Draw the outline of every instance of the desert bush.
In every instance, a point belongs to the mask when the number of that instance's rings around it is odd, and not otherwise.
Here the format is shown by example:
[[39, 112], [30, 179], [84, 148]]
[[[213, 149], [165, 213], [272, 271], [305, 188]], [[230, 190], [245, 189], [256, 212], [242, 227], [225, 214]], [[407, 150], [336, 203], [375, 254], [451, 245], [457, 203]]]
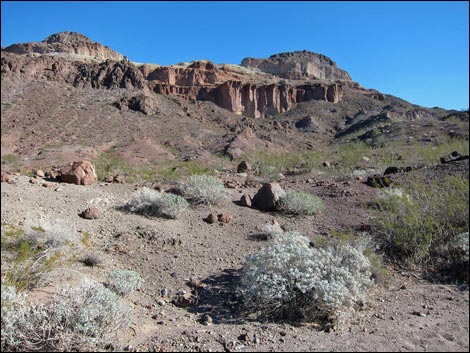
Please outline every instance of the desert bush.
[[50, 249], [65, 246], [76, 243], [80, 241], [78, 232], [76, 230], [76, 226], [61, 219], [51, 219], [45, 218], [33, 223], [31, 221], [27, 228], [26, 236], [29, 240], [35, 243], [37, 247], [41, 247]]
[[300, 215], [306, 214], [311, 215], [315, 214], [324, 209], [324, 205], [321, 199], [314, 195], [308, 193], [300, 192], [288, 192], [285, 196], [281, 197], [279, 201], [279, 209], [286, 213]]
[[306, 162], [304, 157], [304, 153], [288, 153], [286, 152], [272, 153], [263, 150], [249, 153], [245, 158], [252, 166], [254, 172], [263, 178], [264, 178], [264, 182], [270, 182], [276, 180], [280, 173], [291, 173], [302, 170]]
[[206, 175], [192, 175], [187, 180], [182, 187], [184, 197], [194, 204], [208, 204], [212, 205], [219, 204], [228, 200], [228, 194], [222, 181], [214, 177]]
[[372, 224], [372, 232], [383, 241], [384, 248], [392, 259], [399, 260], [406, 260], [411, 264], [423, 264], [423, 269], [432, 270], [432, 266], [439, 266], [451, 258], [449, 252], [461, 233], [467, 232], [469, 224], [468, 218], [469, 214], [469, 184], [468, 179], [454, 176], [447, 176], [441, 179], [427, 182], [416, 180], [405, 190], [408, 197], [393, 197], [377, 199], [380, 211], [378, 216], [374, 220]]
[[182, 197], [178, 195], [163, 193], [145, 187], [135, 192], [127, 204], [127, 207], [130, 211], [151, 216], [158, 216], [175, 219], [177, 218], [187, 209], [188, 205], [187, 201]]
[[347, 245], [335, 248], [311, 248], [309, 239], [296, 232], [287, 232], [274, 238], [274, 243], [258, 253], [248, 256], [241, 276], [239, 292], [247, 309], [253, 311], [260, 319], [277, 320], [311, 321], [333, 319], [343, 317], [358, 304], [364, 300], [365, 290], [371, 283], [370, 264], [362, 249]]
[[270, 223], [266, 223], [263, 227], [261, 233], [261, 234], [265, 235], [267, 239], [272, 239], [283, 234], [285, 232], [284, 231], [281, 227], [278, 222], [272, 222]]
[[135, 290], [142, 287], [144, 280], [139, 273], [129, 270], [115, 270], [110, 272], [106, 276], [105, 283], [106, 287], [110, 289], [114, 292], [122, 296], [126, 295]]
[[85, 280], [77, 288], [66, 287], [61, 290], [48, 303], [30, 304], [23, 301], [9, 302], [10, 306], [4, 309], [4, 301], [2, 297], [2, 319], [1, 345], [2, 351], [65, 351], [82, 350], [86, 351], [93, 347], [101, 345], [106, 335], [119, 328], [127, 326], [130, 322], [131, 310], [117, 295], [96, 282]]
[[5, 281], [10, 285], [16, 287], [19, 291], [35, 286], [45, 274], [58, 265], [62, 260], [66, 249], [70, 246], [79, 242], [79, 237], [74, 226], [59, 219], [54, 220], [42, 219], [36, 222], [29, 221], [29, 225], [26, 226], [26, 231], [22, 229], [13, 227], [2, 232], [2, 257], [8, 258], [8, 268], [3, 274]]

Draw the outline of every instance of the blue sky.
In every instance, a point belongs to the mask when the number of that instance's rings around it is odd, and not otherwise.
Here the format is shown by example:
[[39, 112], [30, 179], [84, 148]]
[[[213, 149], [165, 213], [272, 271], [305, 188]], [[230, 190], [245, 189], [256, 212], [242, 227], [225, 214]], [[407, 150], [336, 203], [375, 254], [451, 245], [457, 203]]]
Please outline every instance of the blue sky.
[[133, 61], [166, 65], [199, 59], [206, 59], [219, 63], [239, 64], [244, 57], [267, 57], [276, 53], [303, 49], [327, 55], [366, 88], [374, 88], [426, 107], [438, 106], [450, 109], [465, 109], [469, 107], [469, 2], [296, 2], [292, 1], [178, 2], [106, 2], [53, 2], [1, 1], [1, 45], [42, 40], [51, 34], [66, 30], [79, 32], [126, 55]]

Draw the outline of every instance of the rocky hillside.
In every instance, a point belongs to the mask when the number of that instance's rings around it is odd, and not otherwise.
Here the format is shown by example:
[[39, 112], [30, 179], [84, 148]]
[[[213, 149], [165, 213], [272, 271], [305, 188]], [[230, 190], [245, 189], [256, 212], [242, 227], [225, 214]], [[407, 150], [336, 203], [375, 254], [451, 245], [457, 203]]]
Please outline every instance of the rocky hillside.
[[[410, 137], [429, 142], [437, 141], [441, 135], [468, 137], [468, 113], [424, 108], [372, 89], [363, 88], [326, 56], [305, 51], [277, 54], [267, 59], [244, 58], [242, 65], [216, 64], [209, 61], [197, 61], [167, 66], [133, 63], [117, 52], [78, 33], [62, 32], [51, 36], [38, 43], [13, 44], [1, 51], [2, 103], [2, 155], [22, 155], [21, 161], [29, 164], [35, 161], [70, 160], [72, 156], [86, 151], [90, 158], [98, 156], [112, 146], [126, 147], [143, 144], [153, 157], [143, 156], [142, 161], [160, 160], [160, 156], [205, 156], [210, 160], [215, 155], [226, 154], [232, 158], [241, 157], [247, 152], [263, 148], [273, 151], [295, 151], [320, 148], [326, 143], [355, 140], [385, 143], [390, 140], [405, 141]], [[70, 154], [50, 146], [71, 151], [83, 151]], [[161, 154], [162, 148], [172, 149]], [[84, 134], [84, 127], [92, 128]]]
[[21, 55], [39, 55], [43, 54], [68, 57], [77, 59], [86, 60], [104, 61], [109, 59], [119, 61], [125, 58], [123, 55], [99, 43], [94, 42], [84, 35], [74, 32], [62, 32], [52, 35], [40, 42], [31, 42], [18, 44], [14, 44], [1, 50]]

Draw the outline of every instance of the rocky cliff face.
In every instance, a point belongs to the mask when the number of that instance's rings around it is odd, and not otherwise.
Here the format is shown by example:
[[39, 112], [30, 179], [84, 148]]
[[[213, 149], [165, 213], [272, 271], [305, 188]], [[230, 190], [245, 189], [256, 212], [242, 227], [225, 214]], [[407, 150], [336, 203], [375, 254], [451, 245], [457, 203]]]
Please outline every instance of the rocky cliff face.
[[223, 108], [241, 115], [255, 118], [282, 113], [289, 110], [297, 103], [312, 100], [322, 100], [335, 103], [341, 101], [343, 95], [342, 84], [338, 82], [313, 82], [309, 84], [287, 84], [271, 78], [270, 83], [261, 83], [261, 79], [254, 74], [242, 74], [228, 69], [220, 70], [212, 62], [195, 62], [187, 67], [160, 67], [150, 71], [146, 68], [142, 68], [145, 77], [150, 81], [150, 85], [153, 91], [158, 94], [177, 95], [190, 99], [211, 101]]
[[322, 55], [308, 52], [299, 52], [276, 54], [267, 59], [243, 59], [242, 66], [230, 65], [216, 65], [209, 61], [200, 61], [172, 66], [142, 65], [138, 67], [113, 50], [98, 43], [93, 42], [83, 35], [72, 32], [62, 32], [51, 36], [38, 43], [15, 44], [2, 50], [2, 80], [20, 76], [22, 80], [34, 78], [46, 78], [50, 80], [62, 80], [75, 86], [110, 89], [118, 88], [143, 90], [147, 93], [152, 91], [158, 94], [177, 95], [185, 99], [211, 101], [221, 107], [241, 115], [257, 118], [282, 113], [289, 110], [297, 103], [313, 100], [319, 100], [336, 103], [342, 100], [344, 84], [351, 85], [350, 76], [328, 58]]
[[303, 50], [305, 51], [299, 51], [283, 53], [273, 55], [266, 59], [248, 58], [243, 59], [241, 65], [250, 69], [255, 69], [287, 79], [297, 80], [310, 79], [343, 80], [352, 80], [347, 72], [337, 67], [336, 63], [326, 56]]
[[40, 42], [33, 42], [18, 44], [14, 44], [3, 49], [4, 51], [22, 55], [29, 54], [46, 54], [60, 56], [66, 56], [80, 59], [88, 59], [100, 61], [109, 60], [107, 59], [119, 61], [124, 59], [123, 55], [101, 44], [92, 41], [84, 35], [74, 32], [62, 32], [52, 35]]

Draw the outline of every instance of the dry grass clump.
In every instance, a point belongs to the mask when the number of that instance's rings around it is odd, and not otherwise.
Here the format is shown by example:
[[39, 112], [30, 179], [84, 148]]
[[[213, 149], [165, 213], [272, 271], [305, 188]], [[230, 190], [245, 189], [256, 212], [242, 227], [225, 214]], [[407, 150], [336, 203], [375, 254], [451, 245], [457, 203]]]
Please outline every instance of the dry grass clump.
[[222, 181], [214, 177], [206, 175], [192, 175], [187, 180], [182, 187], [183, 194], [186, 199], [193, 203], [198, 204], [216, 205], [228, 201], [228, 193]]
[[132, 197], [129, 201], [126, 206], [130, 211], [151, 216], [159, 216], [174, 219], [178, 218], [188, 207], [188, 203], [183, 197], [172, 194], [163, 193], [144, 187], [134, 193]]
[[324, 209], [324, 205], [321, 199], [314, 195], [308, 193], [300, 192], [288, 192], [286, 195], [280, 198], [278, 206], [281, 211], [286, 213], [298, 215], [311, 215], [315, 214]]

